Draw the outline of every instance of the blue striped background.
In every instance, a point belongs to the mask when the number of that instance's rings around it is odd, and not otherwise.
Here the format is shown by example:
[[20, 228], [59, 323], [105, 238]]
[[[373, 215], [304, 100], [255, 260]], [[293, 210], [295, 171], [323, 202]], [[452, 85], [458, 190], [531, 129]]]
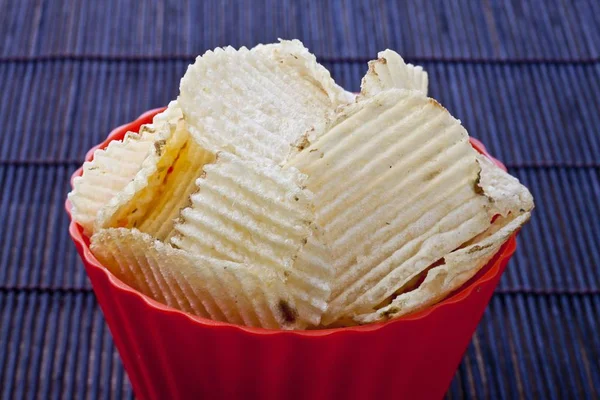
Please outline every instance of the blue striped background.
[[533, 220], [521, 233], [519, 248], [507, 270], [448, 392], [448, 398], [598, 398], [600, 383], [600, 86], [600, 2], [589, 0], [573, 1], [431, 1], [345, 0], [322, 2], [261, 0], [257, 1], [98, 1], [0, 0], [0, 220], [4, 229], [0, 230], [0, 398], [131, 398], [132, 391], [67, 230], [63, 206], [70, 176], [90, 147], [103, 139], [113, 127], [133, 119], [145, 110], [164, 105], [177, 94], [179, 79], [194, 56], [218, 45], [249, 46], [282, 38], [300, 37], [348, 90], [357, 90], [368, 60], [387, 47], [399, 50], [409, 61], [421, 63], [430, 74], [431, 92], [520, 179], [530, 187], [538, 203]]

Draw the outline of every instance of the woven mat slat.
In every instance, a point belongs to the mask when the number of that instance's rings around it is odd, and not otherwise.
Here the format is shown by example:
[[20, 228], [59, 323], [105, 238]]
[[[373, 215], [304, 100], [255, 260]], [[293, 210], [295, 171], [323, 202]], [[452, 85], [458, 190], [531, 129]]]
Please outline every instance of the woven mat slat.
[[495, 295], [479, 326], [447, 395], [448, 398], [468, 398], [472, 399], [491, 398], [513, 399], [548, 398], [593, 398], [600, 383], [600, 347], [597, 332], [597, 319], [600, 313], [599, 296], [574, 297], [570, 296], [529, 296], [525, 295], [505, 296]]
[[399, 3], [393, 0], [375, 1], [348, 0], [340, 2], [301, 2], [264, 0], [185, 2], [152, 1], [148, 2], [108, 0], [100, 3], [81, 1], [66, 3], [34, 0], [19, 2], [4, 0], [0, 22], [0, 56], [31, 55], [60, 53], [145, 54], [200, 53], [207, 49], [225, 45], [240, 46], [273, 41], [280, 37], [301, 39], [316, 53], [323, 56], [374, 56], [377, 51], [386, 47], [400, 50], [405, 56], [499, 58], [561, 58], [578, 59], [598, 56], [599, 33], [598, 28], [598, 4], [592, 0], [579, 1], [573, 4], [559, 0], [511, 1], [412, 1]]
[[3, 227], [0, 231], [0, 287], [29, 286], [64, 287], [83, 288], [89, 285], [86, 275], [75, 248], [68, 234], [68, 219], [64, 210], [64, 202], [69, 185], [71, 168], [7, 167], [0, 167], [0, 182], [5, 189], [0, 193], [0, 217]]
[[4, 366], [0, 371], [0, 397], [4, 399], [39, 398], [86, 398], [90, 396], [97, 398], [132, 398], [131, 390], [102, 314], [92, 294], [52, 294], [0, 293], [0, 320], [2, 324], [0, 331], [0, 365]]
[[[600, 65], [506, 65], [423, 63], [430, 75], [431, 94], [461, 120], [473, 136], [482, 139], [491, 152], [510, 166], [600, 166], [600, 136], [597, 131], [600, 124]], [[150, 62], [70, 61], [31, 63], [0, 63], [0, 100], [5, 106], [0, 109], [0, 120], [5, 121], [0, 139], [0, 164], [27, 162], [73, 163], [81, 159], [92, 145], [104, 139], [109, 131], [117, 125], [130, 121], [147, 109], [165, 105], [177, 95], [179, 80], [187, 66], [187, 60]], [[339, 83], [350, 90], [357, 90], [367, 65], [363, 63], [327, 62], [327, 66]]]
[[600, 240], [600, 209], [598, 201], [600, 197], [600, 169], [582, 169], [553, 168], [549, 169], [514, 169], [510, 171], [530, 189], [536, 201], [536, 206], [531, 221], [521, 232], [518, 249], [499, 285], [501, 289], [567, 289], [575, 291], [593, 290], [600, 287]]

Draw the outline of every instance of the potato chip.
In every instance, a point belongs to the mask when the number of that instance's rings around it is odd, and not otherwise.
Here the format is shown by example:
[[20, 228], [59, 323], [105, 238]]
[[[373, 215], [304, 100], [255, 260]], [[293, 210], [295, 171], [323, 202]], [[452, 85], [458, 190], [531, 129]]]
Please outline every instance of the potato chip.
[[283, 169], [267, 160], [244, 160], [230, 153], [220, 152], [215, 163], [206, 165], [204, 176], [197, 180], [199, 191], [191, 196], [191, 206], [181, 212], [182, 223], [176, 225], [177, 233], [171, 241], [177, 247], [194, 253], [241, 263], [260, 265], [277, 273], [285, 281], [298, 307], [299, 319], [316, 325], [325, 309], [330, 289], [331, 269], [327, 260], [328, 252], [323, 248], [317, 227], [312, 225], [313, 215], [310, 192], [303, 189], [304, 176], [293, 168]]
[[492, 210], [495, 214], [506, 216], [510, 213], [517, 214], [531, 211], [534, 207], [533, 197], [527, 188], [520, 183], [517, 179], [498, 167], [488, 158], [481, 154], [477, 154], [477, 160], [481, 170], [478, 185], [488, 198], [493, 199]]
[[167, 240], [173, 233], [174, 221], [178, 216], [181, 209], [188, 204], [190, 195], [196, 190], [194, 180], [201, 175], [204, 164], [214, 161], [214, 155], [201, 148], [190, 136], [183, 119], [166, 118], [170, 123], [159, 120], [151, 125], [154, 133], [152, 149], [144, 161], [141, 168], [131, 181], [98, 212], [97, 228], [120, 227], [136, 228], [161, 240]]
[[401, 294], [394, 298], [390, 304], [374, 312], [355, 316], [354, 321], [363, 324], [376, 322], [401, 316], [424, 309], [442, 300], [448, 295], [459, 288], [470, 279], [484, 266], [488, 263], [513, 233], [526, 223], [530, 216], [529, 211], [516, 216], [502, 217], [497, 219], [487, 231], [480, 235], [467, 246], [459, 248], [443, 257], [441, 265], [434, 267], [427, 272], [424, 281], [415, 289]]
[[246, 158], [266, 158], [278, 163], [284, 161], [295, 146], [303, 146], [313, 128], [324, 123], [326, 117], [339, 105], [351, 100], [347, 93], [332, 80], [328, 71], [316, 62], [315, 57], [298, 41], [283, 41], [277, 44], [259, 46], [250, 50], [243, 47], [236, 51], [230, 47], [208, 51], [197, 59], [188, 69], [181, 81], [179, 102], [185, 119], [189, 124], [191, 133], [201, 146], [212, 151], [230, 151]]
[[493, 203], [493, 212], [498, 212], [497, 217], [487, 230], [466, 242], [457, 249], [446, 255], [427, 271], [422, 282], [413, 287], [406, 287], [383, 306], [372, 312], [359, 315], [354, 317], [354, 322], [365, 324], [402, 316], [431, 306], [462, 286], [490, 261], [504, 243], [523, 225], [529, 220], [534, 205], [531, 193], [516, 179], [495, 165], [485, 156], [478, 154], [477, 158], [481, 168], [478, 186]]
[[152, 136], [141, 136], [135, 133], [128, 132], [122, 141], [113, 141], [104, 149], [97, 149], [92, 160], [84, 163], [82, 175], [73, 179], [73, 190], [67, 195], [72, 205], [71, 212], [74, 218], [84, 229], [85, 234], [90, 236], [93, 231], [98, 211], [123, 189], [136, 175], [152, 146]]
[[354, 99], [354, 94], [346, 91], [335, 83], [327, 69], [316, 61], [316, 57], [305, 47], [301, 41], [296, 39], [292, 40], [282, 40], [278, 43], [268, 44], [259, 44], [252, 50], [278, 63], [286, 77], [289, 76], [312, 80], [314, 84], [320, 87], [320, 90], [327, 94], [332, 104], [346, 104], [351, 103]]
[[190, 195], [197, 190], [195, 181], [202, 173], [203, 167], [207, 164], [213, 162], [215, 158], [214, 154], [203, 149], [189, 138], [180, 150], [178, 155], [160, 184], [151, 195], [151, 201], [145, 205], [147, 210], [136, 226], [140, 231], [148, 233], [161, 240], [168, 241], [174, 233], [174, 224], [183, 208], [188, 207]]
[[139, 130], [139, 134], [144, 138], [151, 139], [150, 137], [155, 134], [158, 128], [166, 124], [177, 124], [179, 120], [183, 119], [183, 114], [181, 109], [177, 100], [174, 100], [169, 103], [167, 108], [153, 117], [152, 123], [142, 125]]
[[216, 320], [257, 327], [287, 329], [302, 328], [304, 324], [299, 320], [293, 297], [288, 296], [286, 286], [282, 280], [270, 271], [259, 266], [242, 264], [189, 253], [176, 249], [136, 229], [112, 228], [99, 231], [91, 237], [91, 249], [94, 254], [113, 274], [136, 290], [164, 304], [191, 314]]
[[176, 123], [183, 118], [183, 113], [179, 104], [177, 100], [174, 100], [169, 103], [167, 108], [163, 111], [157, 114], [153, 118], [152, 125], [157, 125], [165, 123], [172, 123], [170, 124]]
[[305, 186], [314, 193], [316, 224], [323, 228], [326, 244], [331, 248], [335, 274], [330, 304], [322, 322], [329, 324], [344, 316], [370, 311], [434, 262], [486, 229], [494, 213], [489, 200], [478, 187], [480, 171], [477, 154], [471, 146], [465, 129], [440, 104], [416, 91], [390, 89], [345, 108], [323, 136], [288, 163], [309, 176]]
[[140, 127], [139, 133], [128, 132], [122, 140], [112, 140], [106, 148], [96, 150], [92, 161], [84, 163], [82, 175], [74, 179], [72, 192], [68, 196], [72, 206], [72, 214], [74, 218], [84, 229], [85, 235], [92, 235], [97, 216], [101, 208], [105, 206], [126, 187], [140, 170], [143, 162], [150, 152], [154, 139], [155, 123], [178, 120], [182, 118], [182, 113], [177, 101], [172, 101], [166, 110], [154, 116], [152, 124], [145, 124]]
[[372, 96], [384, 90], [395, 88], [400, 89], [416, 90], [427, 96], [428, 89], [428, 75], [421, 66], [417, 66], [405, 63], [401, 56], [397, 53], [388, 49], [378, 53], [378, 60], [373, 60], [368, 63], [369, 67], [367, 74], [363, 77], [361, 84], [361, 96], [368, 97]]

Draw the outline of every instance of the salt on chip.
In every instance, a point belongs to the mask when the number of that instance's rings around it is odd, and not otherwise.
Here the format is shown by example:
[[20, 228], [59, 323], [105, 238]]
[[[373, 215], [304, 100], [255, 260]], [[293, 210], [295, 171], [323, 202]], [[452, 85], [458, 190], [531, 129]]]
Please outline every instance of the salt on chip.
[[111, 141], [106, 148], [96, 150], [92, 160], [84, 163], [82, 175], [74, 178], [73, 183], [73, 189], [68, 196], [72, 206], [71, 212], [74, 218], [84, 229], [85, 235], [91, 235], [94, 230], [94, 226], [98, 212], [130, 182], [139, 171], [144, 160], [152, 147], [152, 135], [140, 135], [129, 131], [122, 141]]
[[168, 306], [205, 318], [249, 326], [278, 329], [296, 329], [304, 327], [298, 316], [293, 298], [288, 295], [286, 286], [278, 276], [270, 271], [259, 266], [242, 264], [189, 253], [177, 249], [135, 229], [111, 228], [98, 231], [91, 239], [91, 249], [94, 255], [118, 278], [138, 291]]
[[240, 263], [263, 266], [276, 273], [284, 280], [296, 302], [300, 320], [317, 326], [325, 309], [330, 289], [331, 269], [327, 258], [329, 253], [323, 246], [318, 228], [312, 223], [313, 217], [311, 194], [303, 188], [305, 177], [293, 168], [285, 170], [268, 160], [245, 160], [231, 153], [219, 152], [215, 163], [205, 166], [203, 177], [197, 180], [198, 191], [191, 196], [191, 206], [181, 211], [181, 223], [176, 225], [177, 234], [170, 240], [176, 247], [195, 253]]
[[335, 83], [329, 73], [298, 40], [258, 46], [250, 50], [244, 47], [237, 50], [230, 47], [216, 49], [198, 57], [194, 64], [190, 65], [181, 81], [179, 103], [194, 138], [205, 148], [214, 152], [224, 150], [233, 152], [245, 158], [267, 158], [278, 164], [287, 159], [294, 146], [303, 146], [317, 128], [336, 107], [352, 100], [351, 96]]
[[481, 169], [475, 150], [471, 147], [466, 130], [438, 103], [417, 91], [389, 89], [349, 106], [342, 110], [327, 132], [318, 140], [291, 160], [289, 164], [309, 176], [305, 186], [314, 193], [315, 223], [323, 229], [327, 247], [331, 249], [335, 274], [330, 303], [322, 323], [329, 324], [341, 318], [370, 311], [434, 262], [487, 229], [495, 212], [488, 198], [478, 187]]
[[120, 227], [136, 228], [161, 240], [168, 240], [173, 232], [174, 222], [180, 211], [185, 207], [192, 192], [196, 190], [194, 181], [201, 174], [204, 164], [214, 161], [214, 155], [200, 147], [190, 136], [184, 120], [176, 116], [172, 117], [167, 115], [164, 119], [155, 120], [151, 127], [154, 131], [152, 149], [144, 160], [140, 169], [131, 181], [98, 212], [97, 228]]
[[427, 96], [428, 89], [428, 74], [422, 67], [406, 63], [399, 54], [389, 49], [378, 53], [378, 59], [368, 62], [368, 73], [363, 77], [361, 84], [361, 97], [370, 97], [384, 90], [395, 88], [400, 89], [416, 90]]

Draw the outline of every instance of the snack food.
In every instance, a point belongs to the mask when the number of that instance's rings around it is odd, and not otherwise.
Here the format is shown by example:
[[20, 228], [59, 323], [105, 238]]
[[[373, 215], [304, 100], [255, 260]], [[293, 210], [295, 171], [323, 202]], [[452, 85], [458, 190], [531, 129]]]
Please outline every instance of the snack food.
[[[142, 128], [152, 132], [152, 145], [147, 155], [133, 179], [98, 212], [96, 224], [98, 229], [113, 227], [137, 228], [142, 231], [150, 234], [160, 240], [167, 240], [173, 234], [173, 223], [182, 208], [189, 202], [188, 198], [196, 189], [193, 183], [195, 179], [201, 175], [203, 166], [214, 161], [214, 154], [200, 147], [190, 136], [177, 104], [173, 102], [164, 113], [154, 120], [152, 124]], [[169, 113], [176, 114], [168, 117]]]
[[163, 303], [198, 316], [250, 326], [287, 329], [300, 327], [293, 298], [288, 294], [284, 284], [272, 271], [259, 266], [232, 262], [193, 254], [175, 249], [136, 229], [112, 228], [101, 230], [92, 237], [91, 248], [94, 253], [112, 273], [121, 279], [130, 283], [137, 289]]
[[311, 129], [323, 124], [336, 107], [350, 100], [348, 94], [334, 82], [329, 73], [298, 40], [269, 45], [260, 45], [250, 50], [243, 48], [236, 50], [230, 47], [209, 51], [197, 58], [195, 63], [189, 67], [181, 81], [179, 101], [185, 118], [189, 125], [191, 133], [200, 145], [214, 152], [224, 150], [249, 158], [256, 157], [270, 159], [277, 163], [284, 161], [294, 146], [302, 146]]
[[323, 259], [325, 253], [306, 245], [310, 237], [318, 233], [312, 228], [313, 214], [311, 193], [302, 188], [306, 177], [294, 168], [284, 170], [269, 160], [244, 160], [231, 153], [219, 152], [215, 162], [206, 166], [203, 176], [197, 180], [198, 191], [191, 197], [191, 205], [181, 211], [181, 222], [175, 227], [178, 233], [170, 240], [175, 246], [189, 252], [242, 263], [259, 265], [271, 271], [287, 284], [288, 290], [298, 304], [298, 318], [306, 323], [319, 324], [321, 315], [326, 309], [331, 277], [329, 262]]
[[[246, 49], [218, 49], [199, 57], [182, 78], [180, 97], [142, 133], [148, 147], [119, 182], [130, 181], [114, 187], [83, 213], [73, 213], [91, 236], [92, 250], [115, 275], [151, 298], [193, 314], [231, 323], [282, 329], [301, 329], [369, 323], [393, 318], [430, 306], [458, 288], [487, 263], [505, 241], [528, 220], [533, 202], [527, 189], [472, 148], [466, 130], [440, 104], [426, 96], [428, 79], [422, 68], [405, 64], [399, 55], [388, 50], [370, 64], [360, 95], [355, 99], [334, 83], [326, 69], [296, 40]], [[87, 178], [101, 186], [102, 180], [87, 172], [74, 192], [81, 193]], [[121, 146], [131, 146], [126, 139]]]
[[428, 73], [420, 66], [405, 63], [401, 56], [397, 53], [388, 49], [378, 53], [378, 59], [368, 62], [368, 71], [361, 81], [361, 95], [367, 97], [372, 96], [382, 91], [393, 88], [419, 91], [426, 96], [428, 92]]
[[[178, 123], [183, 117], [177, 101], [172, 101], [165, 111], [155, 116], [152, 123], [141, 127], [139, 133], [129, 132], [122, 141], [112, 141], [106, 148], [96, 150], [91, 161], [84, 163], [82, 175], [75, 178], [73, 182], [73, 191], [67, 195], [72, 205], [72, 214], [88, 235], [94, 232], [94, 225], [108, 226], [112, 223], [123, 223], [116, 215], [120, 204], [130, 207], [125, 211], [121, 213], [126, 220], [124, 225], [132, 224], [142, 216], [142, 212], [132, 213], [134, 204], [131, 200], [135, 192], [147, 186], [149, 175], [153, 174], [157, 167], [157, 152], [162, 152], [171, 133], [169, 127]], [[170, 168], [173, 163], [172, 158], [163, 163]], [[157, 129], [164, 130], [155, 136]]]
[[[291, 160], [290, 164], [309, 176], [306, 187], [313, 192], [316, 211], [315, 222], [322, 227], [333, 257], [335, 276], [332, 285], [332, 294], [324, 320], [326, 324], [374, 310], [389, 297], [402, 292], [404, 287], [430, 266], [488, 228], [493, 216], [524, 213], [531, 207], [504, 204], [508, 201], [497, 191], [508, 188], [508, 193], [517, 195], [524, 191], [520, 185], [507, 186], [502, 179], [487, 179], [488, 175], [507, 175], [496, 167], [484, 164], [470, 144], [466, 130], [440, 105], [419, 92], [392, 88], [357, 102], [340, 111], [336, 120], [318, 140]], [[394, 306], [395, 314], [404, 314], [402, 306]], [[386, 310], [380, 316], [387, 318], [393, 314]]]
[[113, 141], [104, 149], [97, 150], [92, 161], [84, 163], [82, 176], [76, 177], [73, 182], [73, 188], [68, 197], [72, 205], [72, 215], [84, 229], [87, 235], [93, 234], [97, 213], [133, 179], [139, 170], [143, 161], [150, 150], [152, 141], [151, 136], [146, 134], [128, 133], [122, 141]]

